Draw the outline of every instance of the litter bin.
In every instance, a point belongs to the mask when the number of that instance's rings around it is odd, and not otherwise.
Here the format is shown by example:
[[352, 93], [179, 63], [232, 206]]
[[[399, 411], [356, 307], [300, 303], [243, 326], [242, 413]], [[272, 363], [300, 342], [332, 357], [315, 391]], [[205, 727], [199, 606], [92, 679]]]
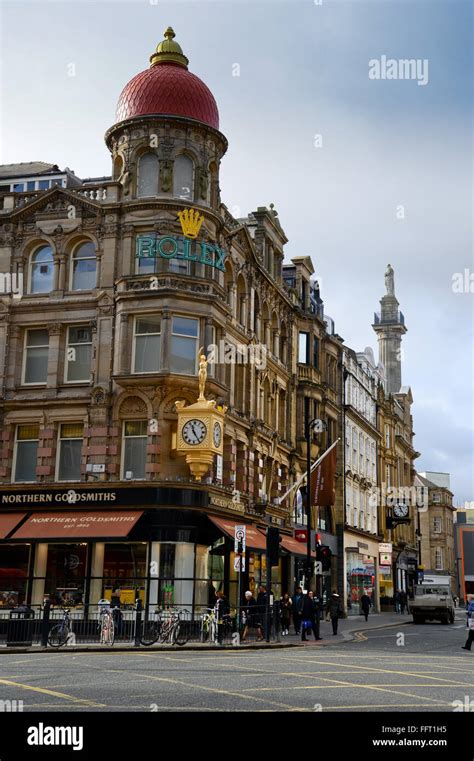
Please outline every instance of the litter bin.
[[11, 610], [8, 623], [6, 646], [32, 646], [33, 637], [34, 615], [34, 611], [30, 608], [23, 605]]

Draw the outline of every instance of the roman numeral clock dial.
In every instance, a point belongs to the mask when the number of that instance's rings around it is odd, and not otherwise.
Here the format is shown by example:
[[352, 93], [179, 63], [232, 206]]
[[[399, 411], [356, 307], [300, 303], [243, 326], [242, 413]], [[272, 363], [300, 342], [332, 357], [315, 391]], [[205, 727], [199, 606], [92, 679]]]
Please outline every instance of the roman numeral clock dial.
[[207, 428], [203, 421], [197, 419], [193, 419], [186, 422], [182, 429], [182, 436], [184, 441], [189, 445], [197, 445], [203, 442], [207, 433]]

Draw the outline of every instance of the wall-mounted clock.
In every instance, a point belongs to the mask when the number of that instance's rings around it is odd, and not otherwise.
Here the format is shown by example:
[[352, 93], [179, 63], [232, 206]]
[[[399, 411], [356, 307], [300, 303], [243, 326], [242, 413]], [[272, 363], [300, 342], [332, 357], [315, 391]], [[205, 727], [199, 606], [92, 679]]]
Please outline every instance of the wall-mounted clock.
[[191, 419], [184, 424], [182, 430], [182, 437], [186, 444], [191, 445], [197, 445], [203, 442], [207, 433], [207, 428], [204, 422], [198, 419]]
[[393, 511], [394, 515], [398, 518], [405, 518], [408, 516], [409, 510], [409, 506], [400, 502], [393, 507]]
[[222, 436], [222, 428], [220, 423], [215, 421], [213, 429], [213, 442], [215, 447], [218, 448], [220, 447]]

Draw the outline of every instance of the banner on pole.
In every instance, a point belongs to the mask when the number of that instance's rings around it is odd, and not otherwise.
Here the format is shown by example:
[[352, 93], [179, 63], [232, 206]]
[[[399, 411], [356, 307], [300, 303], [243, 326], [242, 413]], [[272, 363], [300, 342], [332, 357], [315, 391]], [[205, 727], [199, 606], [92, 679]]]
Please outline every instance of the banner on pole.
[[326, 506], [335, 504], [335, 483], [336, 461], [336, 447], [334, 447], [315, 469], [311, 474], [311, 479], [310, 483], [311, 489], [311, 502], [312, 506]]

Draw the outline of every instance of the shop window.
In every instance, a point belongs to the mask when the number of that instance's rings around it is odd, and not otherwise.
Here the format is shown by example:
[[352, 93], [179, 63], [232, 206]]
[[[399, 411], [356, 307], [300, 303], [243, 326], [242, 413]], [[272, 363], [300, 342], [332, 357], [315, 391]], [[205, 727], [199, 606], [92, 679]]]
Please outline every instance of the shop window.
[[75, 250], [72, 260], [71, 287], [72, 290], [93, 290], [96, 286], [96, 281], [97, 259], [93, 242], [87, 242], [78, 246]]
[[158, 193], [159, 161], [156, 155], [152, 153], [145, 153], [140, 158], [138, 164], [138, 178], [137, 197], [147, 197], [156, 196]]
[[87, 544], [49, 544], [48, 551], [45, 586], [45, 592], [55, 604], [80, 605], [84, 600], [87, 553]]
[[138, 597], [144, 598], [145, 584], [147, 573], [146, 559], [147, 555], [147, 546], [143, 543], [128, 543], [105, 544], [104, 553], [103, 584], [103, 597], [110, 600], [113, 593], [120, 589], [120, 606], [133, 605]]
[[161, 360], [160, 356], [161, 348], [161, 319], [157, 316], [148, 316], [135, 319], [135, 326], [133, 356], [133, 373], [148, 373], [158, 371], [161, 367]]
[[32, 256], [31, 261], [30, 284], [30, 293], [47, 293], [51, 291], [53, 287], [53, 254], [50, 246], [43, 246], [36, 251]]
[[198, 344], [199, 324], [198, 320], [179, 316], [173, 316], [172, 321], [171, 350], [170, 355], [170, 366], [171, 372], [185, 374], [194, 375], [196, 371]]
[[83, 439], [83, 423], [68, 423], [60, 425], [59, 441], [58, 464], [58, 470], [57, 479], [60, 481], [79, 481], [81, 477], [81, 455]]
[[14, 476], [13, 480], [16, 482], [32, 482], [36, 481], [37, 454], [39, 434], [39, 426], [34, 424], [32, 425], [17, 425], [14, 452]]
[[35, 329], [26, 331], [25, 340], [23, 379], [23, 384], [45, 384], [47, 379], [48, 352], [49, 346], [49, 337], [47, 329]]
[[92, 339], [92, 332], [91, 328], [84, 326], [78, 327], [68, 327], [68, 335], [66, 357], [65, 382], [69, 383], [90, 381], [91, 371]]
[[173, 195], [184, 200], [193, 200], [194, 195], [193, 191], [194, 179], [194, 166], [193, 161], [187, 156], [183, 154], [177, 156], [174, 162], [173, 181]]
[[29, 563], [30, 549], [30, 545], [14, 545], [2, 544], [0, 555], [0, 608], [8, 608], [15, 607], [25, 601], [27, 590], [28, 569]]
[[147, 434], [147, 420], [137, 420], [133, 421], [124, 422], [123, 433], [123, 478], [127, 480], [145, 479]]

